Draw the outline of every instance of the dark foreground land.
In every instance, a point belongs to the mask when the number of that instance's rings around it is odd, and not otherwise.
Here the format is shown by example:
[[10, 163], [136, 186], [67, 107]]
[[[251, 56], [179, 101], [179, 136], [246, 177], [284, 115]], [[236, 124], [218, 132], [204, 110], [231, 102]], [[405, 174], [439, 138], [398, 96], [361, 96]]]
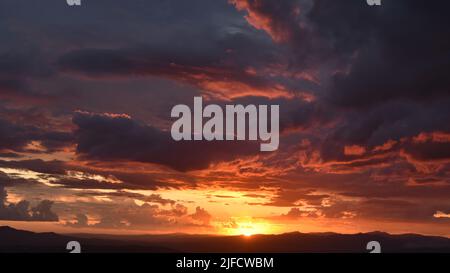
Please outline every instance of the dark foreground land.
[[378, 241], [382, 247], [382, 252], [396, 252], [400, 253], [417, 252], [440, 252], [450, 253], [450, 238], [427, 236], [412, 234], [395, 235], [379, 232], [353, 234], [321, 233], [300, 233], [296, 232], [277, 235], [254, 235], [250, 237], [240, 236], [220, 236], [176, 234], [164, 235], [155, 235], [123, 236], [88, 234], [64, 235], [53, 233], [36, 233], [27, 231], [17, 230], [10, 227], [0, 227], [0, 252], [69, 252], [66, 248], [68, 241], [78, 241], [82, 247], [82, 252], [116, 252], [177, 253], [181, 252], [190, 253], [297, 253], [320, 252], [336, 252], [340, 253], [351, 252], [368, 252], [365, 245], [370, 241]]

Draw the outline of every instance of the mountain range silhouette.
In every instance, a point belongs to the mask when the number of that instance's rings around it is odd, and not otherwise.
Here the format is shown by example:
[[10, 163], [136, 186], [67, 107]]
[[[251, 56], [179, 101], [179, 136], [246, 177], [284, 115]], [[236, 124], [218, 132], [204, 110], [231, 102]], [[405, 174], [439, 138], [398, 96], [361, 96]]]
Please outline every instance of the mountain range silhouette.
[[412, 234], [394, 235], [382, 232], [375, 232], [352, 234], [324, 233], [305, 233], [295, 232], [276, 235], [228, 236], [206, 235], [170, 234], [162, 235], [114, 235], [92, 234], [75, 234], [67, 235], [52, 233], [38, 233], [15, 229], [4, 225], [0, 230], [0, 252], [27, 253], [58, 252], [69, 252], [66, 248], [68, 241], [78, 241], [81, 245], [83, 253], [93, 252], [125, 253], [130, 252], [137, 253], [141, 252], [148, 253], [307, 253], [311, 252], [318, 253], [354, 253], [369, 252], [366, 248], [368, 241], [378, 241], [381, 245], [382, 252], [406, 253], [417, 252], [429, 252], [450, 253], [450, 238]]

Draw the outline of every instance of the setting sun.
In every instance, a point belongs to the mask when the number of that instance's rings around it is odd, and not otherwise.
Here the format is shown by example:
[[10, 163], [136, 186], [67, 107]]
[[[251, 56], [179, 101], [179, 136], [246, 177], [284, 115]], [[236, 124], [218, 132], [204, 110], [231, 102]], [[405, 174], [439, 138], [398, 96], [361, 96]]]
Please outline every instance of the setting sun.
[[247, 237], [251, 237], [252, 235], [261, 234], [266, 234], [270, 233], [268, 225], [265, 223], [242, 222], [238, 223], [237, 222], [237, 227], [232, 231], [230, 232], [234, 235], [241, 235]]

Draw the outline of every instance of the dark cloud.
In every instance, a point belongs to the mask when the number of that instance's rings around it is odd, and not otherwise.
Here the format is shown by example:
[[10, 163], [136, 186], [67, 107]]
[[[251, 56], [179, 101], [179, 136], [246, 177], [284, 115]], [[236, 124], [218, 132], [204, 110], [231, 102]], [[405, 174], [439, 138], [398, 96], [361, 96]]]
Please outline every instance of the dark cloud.
[[37, 141], [49, 152], [59, 150], [69, 145], [72, 140], [72, 134], [65, 132], [49, 131], [43, 128], [32, 126], [15, 124], [5, 120], [0, 119], [0, 149], [7, 149], [17, 151], [23, 151], [27, 150], [27, 145], [33, 141]]
[[[141, 24], [146, 26], [150, 30], [157, 27], [145, 41], [136, 41], [136, 37], [131, 38], [125, 46], [121, 43], [107, 43], [103, 46], [94, 45], [89, 47], [76, 48], [58, 57], [57, 66], [60, 71], [94, 79], [124, 79], [141, 76], [166, 78], [189, 84], [202, 90], [211, 91], [215, 94], [219, 93], [223, 96], [236, 96], [240, 93], [250, 93], [254, 92], [265, 93], [270, 96], [296, 91], [293, 85], [280, 77], [265, 75], [264, 70], [271, 69], [278, 67], [283, 58], [282, 50], [272, 45], [270, 40], [256, 32], [242, 20], [231, 5], [227, 5], [227, 1], [217, 1], [213, 3], [206, 1], [196, 1], [188, 4], [189, 13], [180, 10], [183, 5], [168, 0], [162, 15], [158, 14], [153, 17], [146, 15]], [[125, 8], [129, 8], [133, 14], [142, 12], [133, 4], [128, 4]], [[294, 86], [308, 85], [308, 81], [298, 79]], [[149, 9], [148, 13], [158, 13], [160, 6], [153, 10]], [[206, 7], [210, 9], [207, 15], [203, 12]], [[137, 15], [131, 21], [141, 20]], [[167, 18], [173, 18], [174, 21], [168, 21]], [[179, 20], [183, 20], [183, 24], [178, 24]], [[182, 40], [182, 44], [175, 42]]]
[[0, 54], [0, 73], [1, 77], [10, 78], [24, 78], [32, 76], [42, 77], [51, 75], [52, 71], [46, 63], [39, 51], [35, 50], [29, 50], [21, 52], [14, 49], [10, 51], [4, 52]]
[[230, 2], [234, 4], [238, 10], [245, 10], [249, 13], [246, 18], [249, 23], [258, 29], [262, 29], [269, 33], [273, 39], [279, 42], [285, 42], [301, 38], [302, 34], [302, 29], [299, 24], [299, 17], [300, 9], [298, 0], [278, 1], [250, 0], [231, 0]]
[[450, 143], [443, 144], [439, 144], [433, 143], [435, 144], [427, 144], [415, 145], [406, 150], [407, 154], [412, 156], [412, 158], [424, 162], [431, 162], [437, 160], [443, 160], [450, 161]]
[[363, 2], [359, 5], [351, 1], [336, 2], [336, 1], [321, 0], [315, 2], [315, 6], [312, 10], [309, 17], [321, 32], [331, 39], [337, 49], [344, 49], [354, 54], [349, 71], [336, 74], [331, 89], [330, 98], [334, 103], [345, 106], [358, 107], [382, 103], [394, 99], [403, 98], [413, 100], [433, 99], [449, 95], [448, 87], [450, 83], [447, 75], [450, 70], [449, 52], [450, 44], [449, 31], [444, 26], [450, 23], [448, 16], [443, 11], [450, 8], [449, 2], [440, 2], [435, 5], [430, 5], [421, 0], [413, 1], [388, 1], [384, 3], [382, 9], [374, 10], [367, 6]]
[[[317, 101], [309, 101], [301, 99], [271, 98], [269, 98], [258, 96], [245, 96], [232, 100], [232, 104], [237, 104], [248, 105], [252, 104], [257, 105], [279, 105], [280, 111], [279, 115], [280, 131], [289, 131], [298, 129], [306, 131], [325, 126], [332, 122], [337, 118], [333, 111], [329, 106]], [[228, 101], [211, 101], [211, 103], [217, 104], [223, 107], [231, 102]]]
[[311, 211], [305, 210], [298, 208], [291, 208], [287, 213], [280, 215], [282, 216], [276, 217], [285, 220], [297, 220], [301, 218], [308, 217], [317, 217], [317, 215], [315, 211]]
[[386, 198], [375, 198], [358, 201], [348, 201], [338, 200], [330, 206], [321, 208], [318, 210], [327, 217], [334, 218], [350, 217], [355, 218], [376, 220], [385, 221], [421, 222], [442, 222], [447, 220], [440, 221], [433, 216], [439, 208], [448, 207], [448, 204], [438, 204], [434, 202], [429, 202], [425, 204], [419, 204], [412, 200], [384, 199]]
[[85, 214], [81, 214], [81, 213], [76, 215], [75, 220], [74, 222], [69, 222], [65, 224], [68, 226], [81, 228], [84, 227], [88, 227], [89, 223], [88, 222], [88, 218]]
[[229, 160], [241, 156], [250, 155], [258, 152], [259, 148], [257, 142], [254, 145], [247, 142], [223, 142], [191, 141], [177, 142], [172, 139], [169, 133], [157, 129], [153, 127], [141, 124], [127, 117], [106, 115], [80, 113], [76, 113], [72, 121], [79, 127], [75, 133], [77, 140], [77, 153], [81, 156], [87, 158], [101, 160], [126, 160], [162, 164], [181, 171], [206, 168], [212, 163]]
[[181, 204], [174, 204], [170, 210], [164, 210], [160, 212], [160, 215], [170, 216], [177, 217], [181, 217], [188, 214], [188, 208], [185, 206]]
[[342, 106], [358, 108], [381, 103], [394, 99], [422, 100], [449, 96], [448, 87], [450, 83], [447, 75], [450, 70], [449, 54], [450, 44], [449, 31], [444, 26], [450, 23], [444, 11], [450, 7], [449, 3], [441, 2], [436, 5], [429, 5], [420, 0], [406, 1], [391, 1], [384, 3], [382, 8], [374, 9], [362, 1], [350, 1], [316, 0], [306, 1], [234, 0], [233, 2], [239, 10], [245, 10], [247, 14], [247, 21], [252, 25], [267, 32], [277, 42], [291, 45], [293, 62], [291, 68], [304, 69], [310, 67], [318, 67], [317, 63], [332, 64], [337, 72], [331, 79], [332, 84], [324, 98], [334, 104]]
[[393, 221], [412, 222], [423, 222], [445, 223], [448, 219], [436, 219], [435, 214], [438, 210], [438, 208], [447, 207], [448, 205], [437, 204], [432, 202], [425, 204], [417, 204], [417, 202], [405, 200], [378, 198], [350, 201], [337, 198], [331, 198], [329, 202], [324, 206], [314, 206], [307, 208], [296, 207], [292, 208], [286, 213], [274, 217], [274, 219], [293, 221], [297, 221], [306, 218], [311, 218], [321, 217], [331, 219], [366, 219], [385, 222]]
[[10, 152], [3, 152], [5, 153], [0, 153], [0, 157], [3, 158], [18, 158], [22, 157], [21, 155], [16, 153]]
[[210, 214], [204, 209], [200, 207], [196, 207], [196, 209], [195, 213], [191, 214], [190, 217], [195, 220], [200, 222], [201, 224], [205, 225], [209, 225], [212, 218], [211, 214]]
[[64, 188], [83, 189], [114, 189], [118, 190], [126, 188], [129, 189], [142, 189], [142, 187], [135, 186], [124, 183], [119, 182], [115, 183], [108, 182], [95, 179], [88, 179], [68, 178], [63, 177], [58, 179], [51, 182], [52, 184], [64, 187]]
[[45, 61], [39, 50], [26, 50], [22, 52], [12, 48], [12, 50], [4, 52], [0, 51], [0, 97], [5, 101], [12, 101], [16, 103], [34, 103], [47, 101], [52, 98], [44, 93], [34, 90], [29, 79], [38, 78], [36, 79], [49, 77], [53, 73], [49, 65]]
[[[188, 17], [182, 24], [194, 24], [193, 26], [180, 31], [180, 25], [172, 28], [171, 22], [160, 27], [164, 29], [169, 29], [166, 36], [159, 40], [152, 37], [143, 42], [137, 43], [134, 38], [125, 46], [121, 45], [113, 46], [107, 44], [103, 47], [88, 47], [76, 48], [59, 56], [57, 63], [59, 70], [70, 75], [77, 75], [97, 80], [126, 79], [140, 77], [157, 77], [169, 79], [188, 84], [219, 97], [235, 97], [247, 95], [264, 95], [268, 97], [287, 96], [304, 93], [308, 93], [313, 89], [318, 88], [317, 83], [309, 77], [296, 75], [295, 71], [284, 73], [290, 58], [284, 48], [275, 46], [269, 39], [243, 22], [242, 18], [233, 9], [231, 5], [226, 6], [226, 1], [217, 1], [212, 4], [205, 1], [200, 1], [188, 4], [191, 12], [182, 15]], [[226, 21], [221, 24], [215, 24], [205, 27], [205, 20], [210, 20], [209, 16], [204, 14], [200, 17], [194, 17], [198, 10], [205, 6], [211, 7], [211, 12], [221, 14], [217, 19]], [[179, 3], [167, 11], [169, 16], [178, 11], [180, 7]], [[152, 28], [161, 22], [153, 22], [147, 26]], [[184, 43], [173, 42], [183, 39]], [[179, 16], [174, 21], [181, 20]], [[228, 17], [223, 20], [225, 13]], [[160, 36], [153, 32], [153, 36]]]
[[244, 96], [248, 94], [254, 94], [265, 95], [269, 97], [288, 96], [306, 89], [300, 87], [315, 86], [308, 80], [298, 79], [295, 84], [282, 77], [271, 77], [258, 72], [266, 66], [276, 66], [276, 57], [266, 56], [260, 52], [264, 50], [260, 46], [257, 52], [246, 52], [245, 48], [257, 45], [246, 45], [247, 39], [237, 34], [229, 40], [205, 48], [155, 48], [149, 47], [122, 49], [84, 49], [68, 53], [60, 58], [58, 62], [59, 69], [64, 72], [77, 74], [95, 79], [110, 78], [124, 78], [144, 76], [161, 77], [175, 80], [179, 82], [187, 83], [202, 90], [212, 92], [217, 95], [232, 97]]
[[43, 200], [38, 203], [35, 207], [30, 207], [30, 201], [23, 200], [17, 203], [8, 203], [7, 200], [8, 195], [7, 192], [3, 186], [0, 186], [0, 220], [17, 221], [37, 221], [54, 222], [59, 220], [58, 216], [52, 211], [53, 202], [48, 200]]
[[424, 162], [430, 162], [430, 163], [435, 161], [450, 162], [450, 134], [448, 134], [437, 132], [428, 134], [424, 133], [417, 136], [418, 137], [413, 138], [406, 142], [402, 145], [404, 153], [411, 157], [411, 159]]
[[234, 4], [238, 10], [245, 11], [248, 23], [257, 29], [267, 32], [276, 43], [288, 45], [290, 50], [286, 53], [290, 55], [289, 66], [292, 68], [299, 69], [309, 68], [315, 65], [314, 63], [320, 59], [319, 55], [324, 55], [325, 45], [319, 43], [319, 37], [309, 29], [305, 23], [307, 11], [311, 8], [311, 1], [292, 0], [282, 1], [258, 0], [233, 0], [229, 2]]
[[34, 159], [32, 160], [26, 160], [14, 161], [16, 160], [6, 161], [0, 160], [0, 167], [20, 169], [25, 169], [44, 174], [57, 175], [62, 175], [66, 173], [66, 164], [62, 161], [54, 160], [50, 161], [46, 161], [39, 159]]
[[[125, 163], [120, 167], [118, 162], [110, 162], [114, 167], [108, 166], [109, 162], [99, 166], [93, 161], [93, 165], [83, 166], [72, 165], [68, 162], [56, 160], [46, 161], [39, 159], [25, 160], [0, 160], [0, 167], [14, 169], [18, 172], [21, 170], [29, 170], [37, 173], [43, 178], [53, 178], [48, 182], [65, 188], [94, 189], [132, 189], [136, 190], [145, 189], [156, 189], [159, 187], [169, 187], [176, 188], [180, 186], [175, 183], [166, 182], [163, 175], [163, 177], [140, 171], [130, 172], [127, 170], [131, 167]], [[172, 177], [182, 179], [187, 184], [195, 185], [195, 181], [191, 178], [183, 175], [174, 173]], [[19, 184], [19, 182], [28, 183], [40, 183], [36, 181], [14, 177], [14, 183]], [[13, 183], [12, 178], [6, 175], [0, 177], [0, 181], [7, 184]], [[112, 178], [114, 181], [97, 180], [96, 175], [102, 176], [105, 178]]]
[[11, 176], [5, 173], [0, 171], [0, 187], [5, 188], [3, 187], [19, 186], [23, 185], [28, 186], [35, 184], [39, 183], [38, 182], [32, 179], [27, 179]]
[[[441, 132], [450, 132], [449, 122], [448, 124], [449, 109], [446, 105], [450, 102], [447, 98], [442, 100], [426, 104], [403, 102], [392, 102], [383, 104], [365, 111], [363, 115], [360, 111], [350, 111], [339, 117], [339, 121], [334, 128], [330, 128], [320, 147], [321, 155], [322, 159], [326, 161], [350, 161], [359, 158], [364, 158], [368, 159], [375, 154], [397, 151], [403, 146], [399, 144], [402, 139], [409, 139], [422, 133]], [[366, 150], [365, 154], [356, 156], [350, 155], [345, 155], [345, 146], [357, 145], [362, 147]], [[421, 149], [424, 154], [425, 145], [405, 145], [406, 149], [411, 152], [416, 148]], [[379, 148], [389, 142], [393, 143], [389, 149], [385, 150]], [[444, 143], [435, 143], [434, 146], [441, 146], [441, 149], [446, 150]], [[433, 148], [430, 144], [428, 147]]]
[[[142, 201], [142, 202], [155, 203], [165, 206], [166, 205], [177, 206], [176, 201], [170, 199], [162, 198], [161, 195], [157, 194], [143, 195], [144, 194], [134, 193], [120, 190], [114, 192], [104, 193], [103, 195], [111, 197], [126, 198], [134, 199]], [[98, 192], [83, 192], [78, 195], [82, 196], [99, 196]]]
[[276, 196], [272, 199], [270, 203], [266, 203], [265, 205], [286, 207], [293, 206], [302, 202], [305, 204], [310, 205], [316, 206], [321, 204], [322, 200], [330, 196], [326, 194], [320, 194], [316, 193], [314, 189], [282, 189], [278, 191]]
[[115, 207], [113, 213], [110, 208], [103, 209], [98, 211], [99, 220], [94, 223], [90, 223], [88, 215], [83, 213], [76, 214], [74, 220], [66, 222], [67, 226], [79, 228], [84, 228], [89, 227], [93, 228], [124, 229], [137, 229], [141, 228], [152, 229], [165, 228], [176, 225], [185, 226], [191, 225], [192, 219], [186, 223], [187, 208], [180, 204], [175, 204], [169, 209], [165, 209], [161, 208], [157, 205], [151, 205], [147, 203], [140, 206], [133, 204], [122, 203]]
[[36, 128], [24, 128], [20, 126], [16, 125], [4, 120], [0, 120], [0, 149], [22, 150], [26, 144], [35, 139], [36, 139], [39, 132]]

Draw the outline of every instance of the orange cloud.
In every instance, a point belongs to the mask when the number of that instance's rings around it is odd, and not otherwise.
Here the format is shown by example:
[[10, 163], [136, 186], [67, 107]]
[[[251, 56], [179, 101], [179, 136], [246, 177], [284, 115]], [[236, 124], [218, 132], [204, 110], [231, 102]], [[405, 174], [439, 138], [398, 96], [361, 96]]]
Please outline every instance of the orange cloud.
[[[248, 14], [244, 17], [250, 25], [257, 29], [262, 30], [269, 34], [274, 41], [279, 42], [286, 42], [293, 38], [295, 29], [295, 27], [300, 28], [296, 23], [295, 17], [296, 19], [300, 14], [300, 8], [294, 5], [282, 3], [281, 1], [271, 1], [257, 0], [253, 1], [243, 0], [229, 0], [240, 11], [245, 10]], [[281, 19], [276, 16], [283, 14], [283, 18]]]
[[362, 155], [366, 153], [366, 149], [364, 147], [357, 145], [353, 145], [349, 146], [345, 146], [344, 149], [344, 153], [345, 155], [354, 156], [358, 156]]
[[446, 143], [450, 142], [450, 133], [440, 132], [432, 132], [430, 133], [421, 133], [413, 138], [413, 143], [420, 143], [431, 142], [442, 143]]

